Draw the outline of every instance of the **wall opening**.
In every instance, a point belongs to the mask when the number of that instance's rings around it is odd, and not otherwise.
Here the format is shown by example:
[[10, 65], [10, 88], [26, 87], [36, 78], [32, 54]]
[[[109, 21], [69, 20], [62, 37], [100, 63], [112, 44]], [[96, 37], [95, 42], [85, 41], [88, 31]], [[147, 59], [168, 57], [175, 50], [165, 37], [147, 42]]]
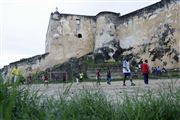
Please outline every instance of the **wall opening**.
[[80, 25], [80, 19], [77, 18], [76, 20], [76, 24], [79, 25]]
[[78, 34], [77, 36], [78, 38], [82, 38], [82, 34]]

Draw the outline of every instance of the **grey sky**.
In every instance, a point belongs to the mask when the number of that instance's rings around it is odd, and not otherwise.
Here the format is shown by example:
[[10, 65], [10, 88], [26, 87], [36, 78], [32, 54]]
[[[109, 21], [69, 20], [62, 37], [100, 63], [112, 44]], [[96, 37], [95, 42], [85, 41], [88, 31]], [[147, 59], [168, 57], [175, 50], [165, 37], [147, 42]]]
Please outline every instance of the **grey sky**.
[[55, 7], [57, 6], [60, 13], [74, 14], [87, 15], [95, 15], [102, 11], [110, 11], [120, 13], [123, 15], [136, 10], [152, 4], [160, 0], [0, 0], [0, 69], [5, 65], [7, 65], [11, 62], [17, 61], [23, 58], [33, 57], [34, 55], [43, 54], [45, 49], [45, 40], [50, 14], [50, 13], [55, 11]]

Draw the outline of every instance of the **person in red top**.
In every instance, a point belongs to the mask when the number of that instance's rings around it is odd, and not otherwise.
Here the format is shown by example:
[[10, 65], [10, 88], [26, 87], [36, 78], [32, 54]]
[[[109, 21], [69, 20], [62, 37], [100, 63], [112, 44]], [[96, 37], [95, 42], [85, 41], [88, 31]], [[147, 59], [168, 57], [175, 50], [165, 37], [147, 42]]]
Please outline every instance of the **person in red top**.
[[148, 84], [148, 77], [149, 71], [148, 60], [145, 60], [144, 63], [141, 64], [141, 73], [143, 74], [144, 78], [144, 83], [147, 84]]
[[29, 75], [27, 77], [27, 83], [29, 86], [32, 82], [32, 74], [30, 72]]
[[95, 84], [100, 85], [100, 82], [101, 78], [99, 77], [101, 77], [100, 73], [100, 69], [98, 69], [96, 73], [96, 75], [97, 83]]
[[45, 74], [42, 76], [42, 80], [44, 80], [44, 85], [45, 87], [45, 83], [48, 87], [48, 81], [49, 83], [47, 74]]

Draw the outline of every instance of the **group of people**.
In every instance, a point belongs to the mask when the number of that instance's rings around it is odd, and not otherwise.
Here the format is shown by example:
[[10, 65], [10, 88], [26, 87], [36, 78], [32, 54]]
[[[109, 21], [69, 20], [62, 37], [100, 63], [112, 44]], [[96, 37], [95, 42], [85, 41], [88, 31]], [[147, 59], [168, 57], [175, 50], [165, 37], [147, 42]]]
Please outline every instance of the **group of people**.
[[[44, 87], [46, 85], [47, 87], [49, 82], [48, 75], [47, 74], [43, 74], [41, 78], [42, 80], [43, 82], [44, 80]], [[32, 84], [32, 74], [30, 72], [29, 75], [27, 77], [27, 83], [28, 85]]]
[[[148, 60], [144, 60], [144, 62], [143, 62], [142, 58], [139, 63], [139, 68], [144, 78], [144, 83], [147, 84], [148, 84], [149, 73], [150, 71], [148, 63]], [[134, 86], [135, 85], [132, 81], [132, 79], [130, 67], [128, 58], [126, 58], [123, 62], [123, 72], [124, 74], [123, 85], [126, 86], [125, 82], [127, 77], [129, 76], [130, 77], [131, 85]]]
[[[22, 77], [21, 72], [20, 70], [19, 70], [17, 65], [15, 65], [12, 70], [11, 73], [11, 78], [12, 82], [10, 83], [14, 83], [12, 84], [17, 83], [18, 83], [18, 82], [20, 78], [21, 75]], [[48, 81], [49, 83], [48, 79], [48, 75], [47, 74], [43, 74], [41, 79], [44, 81], [44, 85], [47, 85], [48, 87]], [[32, 84], [32, 75], [30, 72], [26, 78], [27, 82], [28, 85]]]
[[[111, 79], [112, 81], [111, 75], [111, 71], [109, 67], [107, 70], [107, 84], [111, 85]], [[101, 78], [100, 71], [102, 70], [98, 69], [96, 72], [97, 85], [100, 85]]]
[[[128, 58], [127, 58], [123, 60], [123, 71], [122, 69], [124, 77], [123, 78], [123, 86], [126, 86], [126, 80], [128, 77], [131, 83], [131, 86], [135, 86], [135, 83], [133, 83], [131, 72], [130, 65]], [[139, 63], [139, 68], [144, 78], [144, 83], [147, 84], [148, 84], [148, 76], [150, 71], [149, 69], [148, 60], [145, 60], [143, 63], [142, 59]], [[108, 68], [107, 73], [107, 84], [109, 84], [110, 86], [111, 82], [111, 72], [110, 68]], [[97, 84], [100, 85], [101, 76], [100, 73], [101, 70], [99, 68], [96, 73]]]
[[161, 75], [161, 73], [166, 73], [167, 71], [163, 66], [162, 70], [160, 66], [156, 67], [152, 67], [152, 73], [156, 75]]
[[[144, 83], [147, 84], [148, 84], [148, 80], [150, 69], [149, 70], [148, 60], [144, 60], [144, 62], [143, 62], [142, 58], [139, 63], [139, 68], [144, 78]], [[127, 77], [129, 77], [131, 82], [131, 86], [132, 86], [136, 85], [133, 83], [131, 73], [130, 66], [128, 58], [126, 58], [123, 62], [123, 75], [124, 73], [123, 85], [126, 86], [125, 82]]]
[[[123, 80], [123, 86], [126, 86], [126, 79], [129, 78], [131, 83], [131, 86], [135, 86], [135, 84], [133, 82], [131, 73], [130, 64], [128, 58], [125, 58], [123, 61], [123, 71], [122, 69], [124, 77]], [[144, 60], [144, 61], [143, 63], [142, 58], [139, 63], [139, 68], [144, 78], [144, 83], [147, 84], [148, 84], [148, 76], [150, 71], [149, 69], [148, 60]], [[17, 65], [16, 64], [12, 71], [13, 78], [13, 82], [16, 82], [17, 80], [17, 78], [20, 74], [20, 72], [18, 68], [17, 69]], [[112, 80], [111, 76], [111, 72], [110, 68], [107, 68], [107, 74], [106, 72], [107, 78], [107, 84], [111, 85], [111, 80]], [[97, 69], [96, 73], [97, 85], [100, 85], [101, 77], [101, 73], [100, 75], [101, 69]], [[84, 74], [82, 73], [80, 73], [76, 75], [76, 81], [78, 85], [80, 79], [81, 82], [82, 81], [84, 76]], [[43, 82], [44, 80], [44, 85], [47, 85], [48, 87], [48, 75], [44, 74], [42, 77]], [[27, 83], [30, 84], [32, 83], [32, 76], [30, 72], [29, 75], [27, 77]], [[160, 69], [156, 69], [157, 72]]]
[[[48, 75], [47, 74], [43, 74], [41, 78], [42, 80], [43, 82], [44, 80], [44, 87], [46, 85], [47, 87], [49, 82]], [[27, 83], [28, 85], [32, 84], [32, 74], [30, 72], [27, 77]]]

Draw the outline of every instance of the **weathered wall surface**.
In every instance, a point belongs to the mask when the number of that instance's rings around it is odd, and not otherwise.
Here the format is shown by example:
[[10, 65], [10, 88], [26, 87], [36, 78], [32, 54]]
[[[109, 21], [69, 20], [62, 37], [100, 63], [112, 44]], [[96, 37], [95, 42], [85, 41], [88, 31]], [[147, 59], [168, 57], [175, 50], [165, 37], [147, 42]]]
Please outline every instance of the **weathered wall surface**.
[[4, 77], [7, 81], [8, 77], [10, 79], [12, 77], [11, 74], [12, 69], [16, 66], [14, 65], [17, 65], [19, 70], [20, 70], [22, 75], [25, 77], [30, 73], [34, 73], [45, 70], [46, 68], [46, 61], [48, 54], [49, 53], [45, 53], [45, 54], [35, 56], [30, 58], [22, 59], [18, 61], [8, 64], [10, 65], [3, 67], [5, 68], [0, 69], [0, 72], [2, 72], [3, 79]]
[[[180, 17], [179, 13], [180, 9], [180, 1], [174, 0], [176, 1], [170, 0], [172, 1], [162, 1], [153, 5], [123, 16], [118, 19], [111, 20], [109, 15], [108, 19], [110, 20], [109, 24], [103, 21], [107, 21], [106, 16], [100, 16], [99, 22], [97, 18], [97, 23], [103, 26], [106, 30], [102, 32], [101, 35], [97, 34], [95, 48], [96, 50], [101, 49], [102, 53], [106, 60], [112, 58], [116, 60], [120, 60], [126, 55], [133, 59], [133, 58], [137, 60], [142, 59], [148, 59], [151, 66], [159, 66], [169, 68], [180, 68], [180, 23], [179, 25]], [[108, 37], [112, 34], [108, 31], [113, 31], [112, 37]], [[110, 24], [115, 26], [109, 28]], [[113, 22], [116, 24], [111, 24]], [[109, 44], [105, 43], [109, 42]], [[103, 45], [106, 44], [106, 46]]]
[[103, 12], [99, 13], [96, 17], [96, 28], [95, 45], [95, 52], [98, 52], [98, 48], [109, 47], [109, 45], [112, 41], [116, 41], [117, 42], [116, 28], [118, 20], [119, 20], [119, 14], [115, 13], [107, 12]]
[[118, 43], [118, 41], [116, 31], [116, 26], [117, 26], [120, 14], [116, 13], [108, 12], [102, 12], [96, 15], [96, 28], [95, 45], [94, 49], [95, 57], [95, 62], [102, 62], [102, 60], [98, 60], [99, 58], [105, 60], [111, 59], [113, 55], [114, 49], [116, 49], [114, 45], [114, 43]]
[[148, 59], [152, 67], [153, 66], [164, 66], [167, 68], [173, 68], [180, 67], [180, 23], [179, 25], [180, 19], [180, 1], [173, 1], [166, 3], [165, 4], [163, 0], [162, 2], [139, 11], [134, 16], [132, 12], [129, 16], [125, 16], [121, 18], [120, 19], [120, 23], [117, 29], [118, 39], [120, 40], [120, 44], [121, 48], [127, 48], [125, 49], [132, 47], [130, 51], [122, 53], [124, 54], [128, 54], [133, 53], [135, 57], [136, 56], [144, 59]]
[[84, 55], [93, 51], [94, 44], [95, 30], [95, 19], [92, 17], [86, 16], [68, 15], [60, 14], [59, 19], [57, 20], [52, 17], [52, 19], [50, 19], [49, 27], [47, 32], [46, 41], [46, 52], [48, 52], [50, 53], [47, 61], [48, 65], [50, 62], [52, 66], [53, 65], [65, 62], [67, 60], [72, 57], [78, 57], [78, 58]]
[[118, 13], [108, 12], [102, 12], [94, 16], [85, 16], [65, 14], [61, 14], [57, 11], [51, 14], [47, 31], [46, 38], [45, 54], [22, 60], [12, 63], [8, 66], [3, 68], [1, 71], [9, 75], [12, 68], [16, 63], [23, 73], [23, 74], [27, 74], [27, 70], [31, 68], [33, 72], [41, 71], [54, 66], [54, 65], [63, 63], [69, 59], [75, 57], [79, 58], [89, 53], [93, 52], [96, 61], [96, 55], [102, 55], [98, 58], [103, 58], [103, 60], [114, 60], [118, 61], [123, 59], [124, 56], [129, 56], [131, 60], [135, 60], [137, 62], [141, 59], [148, 59], [150, 66], [159, 66], [167, 68], [180, 68], [180, 12], [180, 0], [163, 0], [155, 4], [147, 7], [128, 14], [121, 17]]

